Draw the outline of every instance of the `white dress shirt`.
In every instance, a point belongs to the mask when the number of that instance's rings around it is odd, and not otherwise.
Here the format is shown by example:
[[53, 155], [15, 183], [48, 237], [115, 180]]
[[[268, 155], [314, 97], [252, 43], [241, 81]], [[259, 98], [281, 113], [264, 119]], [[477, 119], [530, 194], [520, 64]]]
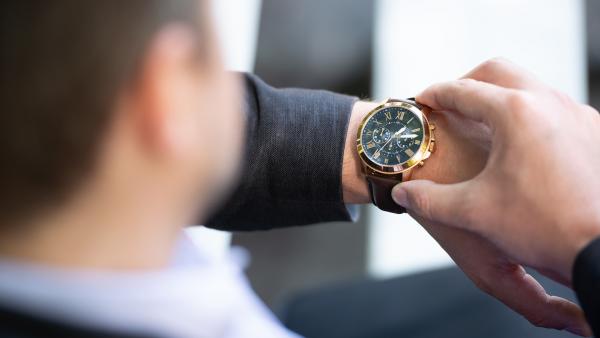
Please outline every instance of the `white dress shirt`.
[[210, 337], [235, 338], [246, 337], [275, 338], [299, 338], [280, 325], [275, 317], [252, 291], [243, 273], [243, 269], [236, 260], [234, 251], [225, 258], [217, 258], [207, 254], [184, 235], [178, 246], [171, 266], [162, 270], [133, 273], [128, 273], [97, 271], [63, 270], [10, 261], [0, 261], [0, 304], [50, 319], [101, 329], [148, 334], [161, 337], [189, 338]]

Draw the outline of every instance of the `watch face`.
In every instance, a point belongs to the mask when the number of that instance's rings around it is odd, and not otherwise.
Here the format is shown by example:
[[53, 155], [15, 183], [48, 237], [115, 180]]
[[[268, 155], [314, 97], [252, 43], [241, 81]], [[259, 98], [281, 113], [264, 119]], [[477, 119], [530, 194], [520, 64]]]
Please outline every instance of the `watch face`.
[[420, 147], [425, 138], [423, 121], [415, 113], [406, 108], [393, 106], [382, 109], [371, 115], [364, 125], [361, 135], [361, 141], [365, 155], [372, 161], [381, 166], [394, 166], [402, 164], [406, 162], [418, 153]]

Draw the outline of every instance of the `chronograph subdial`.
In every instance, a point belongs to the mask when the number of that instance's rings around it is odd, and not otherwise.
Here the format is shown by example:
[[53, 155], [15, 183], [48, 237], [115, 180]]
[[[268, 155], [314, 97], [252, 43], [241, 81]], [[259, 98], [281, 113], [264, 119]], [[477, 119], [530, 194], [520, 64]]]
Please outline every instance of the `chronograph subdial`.
[[[401, 126], [399, 130], [395, 130], [393, 134], [390, 132], [391, 136], [390, 137], [385, 143], [383, 143], [377, 151], [376, 154], [382, 154], [382, 153], [387, 156], [391, 156], [397, 151], [396, 147], [396, 143], [395, 141], [399, 135], [400, 135], [407, 129], [401, 124], [395, 124], [395, 127]], [[393, 125], [387, 125], [390, 127], [394, 127]]]
[[415, 141], [417, 141], [419, 137], [420, 136], [410, 131], [408, 131], [396, 137], [396, 144], [399, 149], [402, 150], [409, 148], [410, 148], [415, 145]]
[[380, 127], [373, 130], [373, 141], [377, 144], [381, 144], [385, 143], [389, 141], [392, 135], [389, 129], [388, 129], [384, 127]]

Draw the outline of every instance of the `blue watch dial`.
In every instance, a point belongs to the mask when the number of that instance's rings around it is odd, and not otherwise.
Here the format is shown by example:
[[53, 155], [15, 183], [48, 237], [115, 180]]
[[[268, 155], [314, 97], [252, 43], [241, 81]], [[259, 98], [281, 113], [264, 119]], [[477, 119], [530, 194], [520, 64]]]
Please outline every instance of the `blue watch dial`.
[[361, 141], [365, 153], [368, 158], [375, 163], [382, 166], [393, 166], [405, 163], [418, 153], [419, 149], [424, 141], [424, 127], [420, 118], [410, 110], [402, 107], [387, 107], [376, 112], [369, 117], [365, 124], [361, 134]]

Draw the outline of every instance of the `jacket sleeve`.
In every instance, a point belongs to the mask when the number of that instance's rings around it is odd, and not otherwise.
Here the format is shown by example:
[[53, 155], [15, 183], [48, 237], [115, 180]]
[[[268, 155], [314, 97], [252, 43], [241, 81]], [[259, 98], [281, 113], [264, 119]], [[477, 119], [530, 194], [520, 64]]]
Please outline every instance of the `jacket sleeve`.
[[356, 98], [324, 91], [296, 89], [274, 89], [255, 76], [243, 73], [245, 84], [245, 109], [247, 117], [247, 132], [246, 149], [238, 184], [230, 196], [209, 219], [206, 226], [224, 230], [259, 230], [334, 221], [350, 221], [355, 218], [356, 207], [344, 205], [342, 195], [341, 176], [344, 147], [349, 117]]
[[573, 287], [576, 293], [580, 303], [586, 315], [588, 321], [596, 337], [600, 337], [600, 238], [595, 240], [579, 253], [576, 259], [573, 270]]

